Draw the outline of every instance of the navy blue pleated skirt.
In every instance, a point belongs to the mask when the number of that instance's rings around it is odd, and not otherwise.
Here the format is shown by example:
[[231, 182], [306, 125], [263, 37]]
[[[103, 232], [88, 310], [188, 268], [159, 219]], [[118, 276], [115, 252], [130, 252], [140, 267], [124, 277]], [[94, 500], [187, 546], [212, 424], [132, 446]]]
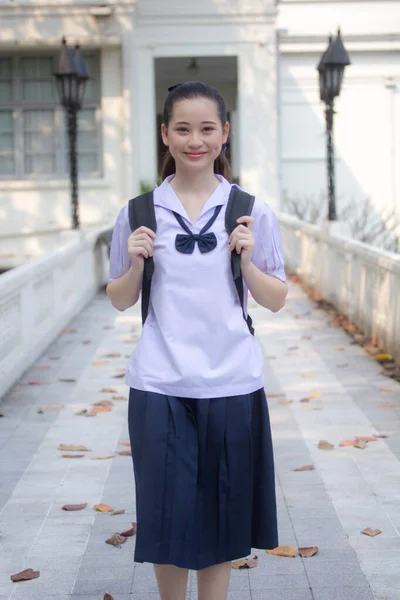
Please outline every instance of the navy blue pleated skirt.
[[278, 545], [273, 452], [268, 409], [264, 390], [238, 396], [204, 399], [181, 398], [131, 389], [129, 399], [129, 428], [136, 488], [137, 528], [134, 561], [173, 565], [194, 570], [247, 556], [252, 548], [271, 549]]

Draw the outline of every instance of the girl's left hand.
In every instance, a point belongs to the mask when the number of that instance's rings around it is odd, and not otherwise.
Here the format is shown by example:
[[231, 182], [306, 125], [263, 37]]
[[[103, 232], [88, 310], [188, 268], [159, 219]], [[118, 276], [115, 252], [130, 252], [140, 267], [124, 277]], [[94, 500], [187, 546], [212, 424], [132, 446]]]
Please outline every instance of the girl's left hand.
[[229, 238], [229, 251], [231, 252], [235, 249], [241, 257], [241, 266], [243, 267], [248, 265], [251, 260], [255, 243], [252, 229], [254, 222], [254, 218], [250, 216], [243, 216], [236, 220], [239, 224], [231, 234]]

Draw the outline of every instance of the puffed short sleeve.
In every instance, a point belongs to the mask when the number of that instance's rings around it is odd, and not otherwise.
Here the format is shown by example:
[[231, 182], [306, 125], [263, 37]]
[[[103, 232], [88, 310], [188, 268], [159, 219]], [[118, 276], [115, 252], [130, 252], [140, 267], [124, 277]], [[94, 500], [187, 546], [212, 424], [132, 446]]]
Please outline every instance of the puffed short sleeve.
[[124, 206], [119, 213], [116, 220], [113, 231], [110, 254], [110, 263], [109, 282], [116, 280], [125, 274], [130, 268], [131, 264], [127, 248], [127, 241], [131, 232], [129, 224], [128, 213], [127, 206]]
[[286, 281], [286, 277], [284, 265], [284, 258], [281, 234], [278, 221], [273, 211], [269, 205], [260, 200], [256, 199], [252, 215], [255, 220], [253, 231], [255, 239], [255, 244], [253, 252], [252, 261], [262, 272], [275, 277], [282, 281]]

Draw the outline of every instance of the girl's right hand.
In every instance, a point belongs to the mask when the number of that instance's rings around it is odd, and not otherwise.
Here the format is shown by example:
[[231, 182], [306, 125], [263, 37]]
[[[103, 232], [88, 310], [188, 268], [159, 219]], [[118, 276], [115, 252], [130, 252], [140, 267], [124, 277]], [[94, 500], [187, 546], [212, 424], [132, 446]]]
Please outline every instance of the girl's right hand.
[[130, 258], [132, 264], [136, 264], [143, 268], [144, 263], [144, 259], [153, 256], [153, 249], [154, 251], [153, 241], [156, 237], [156, 234], [150, 229], [144, 226], [141, 226], [130, 235], [127, 242], [129, 258]]

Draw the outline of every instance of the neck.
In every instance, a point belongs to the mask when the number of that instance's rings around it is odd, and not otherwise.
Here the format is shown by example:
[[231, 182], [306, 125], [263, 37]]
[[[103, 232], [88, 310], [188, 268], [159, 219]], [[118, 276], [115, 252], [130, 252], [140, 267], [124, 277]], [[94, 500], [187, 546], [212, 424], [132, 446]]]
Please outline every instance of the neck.
[[210, 193], [214, 190], [219, 183], [218, 179], [213, 171], [205, 173], [204, 172], [194, 173], [183, 172], [178, 170], [170, 183], [175, 191], [184, 191], [189, 194], [192, 192], [197, 194]]

